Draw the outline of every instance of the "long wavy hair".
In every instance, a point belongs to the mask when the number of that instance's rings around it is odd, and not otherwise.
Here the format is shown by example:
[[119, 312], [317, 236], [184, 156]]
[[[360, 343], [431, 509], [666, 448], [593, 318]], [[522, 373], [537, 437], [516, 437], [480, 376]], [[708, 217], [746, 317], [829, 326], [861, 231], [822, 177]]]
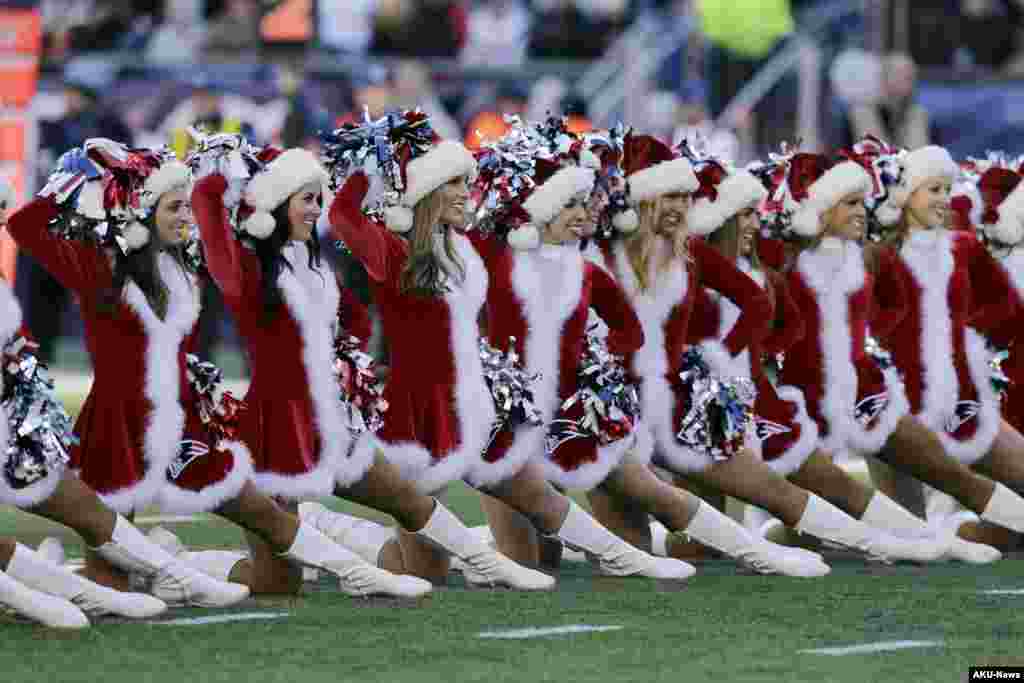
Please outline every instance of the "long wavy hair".
[[[285, 268], [293, 272], [293, 268], [284, 255], [283, 250], [290, 238], [291, 226], [288, 214], [289, 197], [271, 213], [275, 221], [275, 228], [268, 238], [260, 240], [252, 240], [254, 251], [260, 264], [261, 280], [261, 291], [263, 302], [263, 322], [266, 324], [272, 321], [282, 306], [283, 296], [278, 283], [278, 278]], [[309, 253], [308, 262], [310, 269], [319, 270], [321, 261], [320, 244], [315, 229], [308, 243]]]
[[[451, 233], [451, 227], [445, 228], [440, 222], [444, 207], [444, 201], [439, 188], [433, 191], [417, 203], [413, 210], [413, 226], [407, 237], [410, 245], [409, 257], [400, 275], [400, 288], [402, 292], [424, 297], [442, 296], [446, 290], [445, 284], [449, 278], [461, 282], [465, 277], [465, 267], [455, 248]], [[440, 229], [443, 236], [444, 259], [435, 250], [434, 236]]]
[[[706, 238], [707, 242], [718, 250], [723, 256], [732, 261], [737, 261], [740, 256], [740, 223], [738, 214], [732, 216], [721, 226]], [[747, 259], [755, 270], [763, 269], [755, 245]]]
[[[654, 248], [658, 237], [655, 231], [656, 222], [660, 216], [662, 202], [660, 198], [639, 202], [636, 208], [639, 219], [638, 229], [625, 240], [625, 248], [628, 259], [642, 291], [646, 291], [651, 286], [650, 277], [650, 263], [656, 253]], [[670, 257], [657, 265], [656, 273], [660, 273], [668, 269], [673, 261], [678, 260], [691, 264], [692, 260], [687, 246], [689, 237], [687, 230], [679, 230], [674, 237]]]

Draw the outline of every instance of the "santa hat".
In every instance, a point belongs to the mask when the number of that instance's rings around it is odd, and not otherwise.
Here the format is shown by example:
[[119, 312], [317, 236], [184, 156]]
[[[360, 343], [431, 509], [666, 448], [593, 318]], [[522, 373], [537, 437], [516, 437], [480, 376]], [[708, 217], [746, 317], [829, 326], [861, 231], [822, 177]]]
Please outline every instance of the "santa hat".
[[861, 164], [854, 161], [831, 162], [824, 154], [797, 153], [787, 159], [785, 174], [775, 194], [782, 194], [781, 205], [783, 210], [790, 213], [789, 227], [792, 232], [803, 237], [817, 236], [822, 231], [821, 218], [823, 214], [837, 204], [844, 196], [856, 192], [868, 192], [872, 187], [871, 175]]
[[588, 193], [592, 190], [596, 175], [594, 170], [588, 167], [570, 166], [561, 167], [555, 162], [541, 159], [536, 162], [534, 178], [535, 185], [530, 189], [519, 194], [518, 201], [527, 220], [509, 232], [507, 238], [510, 245], [518, 249], [530, 249], [540, 246], [542, 228], [549, 223], [577, 196]]
[[175, 159], [170, 152], [166, 151], [163, 156], [164, 160], [162, 164], [146, 176], [138, 195], [138, 207], [132, 207], [131, 213], [134, 218], [121, 231], [121, 237], [128, 251], [136, 250], [146, 245], [150, 238], [150, 230], [141, 222], [152, 214], [161, 198], [166, 192], [175, 188], [187, 185], [191, 177], [189, 168]]
[[987, 236], [1004, 245], [1016, 245], [1024, 236], [1024, 186], [1021, 182], [1022, 176], [1017, 170], [994, 166], [982, 175], [978, 182], [978, 190], [983, 201], [983, 211], [980, 222]]
[[466, 147], [458, 142], [450, 140], [442, 140], [425, 152], [415, 157], [411, 156], [411, 149], [405, 145], [399, 152], [398, 158], [401, 175], [404, 181], [404, 190], [400, 192], [399, 203], [384, 209], [383, 213], [386, 226], [394, 232], [404, 233], [409, 231], [413, 224], [413, 208], [421, 200], [435, 190], [454, 179], [464, 176], [472, 176], [476, 169], [476, 160]]
[[745, 209], [755, 206], [767, 196], [767, 191], [759, 179], [746, 170], [730, 170], [724, 165], [716, 161], [707, 161], [696, 175], [700, 185], [695, 194], [695, 200], [688, 214], [687, 223], [690, 232], [697, 235], [709, 235], [731, 218]]
[[946, 149], [942, 147], [931, 145], [913, 151], [900, 154], [896, 158], [901, 168], [899, 181], [888, 189], [888, 197], [876, 210], [876, 217], [882, 225], [888, 226], [897, 223], [910, 196], [916, 190], [928, 179], [934, 177], [953, 179], [957, 177], [959, 168]]
[[652, 136], [644, 135], [628, 135], [625, 141], [623, 153], [623, 167], [628, 182], [630, 199], [633, 204], [673, 192], [692, 192], [698, 189], [699, 184], [690, 161], [677, 156], [668, 146]]
[[268, 164], [248, 182], [244, 194], [244, 202], [251, 211], [241, 222], [240, 229], [248, 235], [258, 239], [265, 239], [272, 234], [276, 226], [272, 213], [307, 183], [317, 182], [326, 190], [327, 173], [313, 154], [305, 149], [293, 148], [282, 152], [268, 148], [261, 155], [261, 160]]

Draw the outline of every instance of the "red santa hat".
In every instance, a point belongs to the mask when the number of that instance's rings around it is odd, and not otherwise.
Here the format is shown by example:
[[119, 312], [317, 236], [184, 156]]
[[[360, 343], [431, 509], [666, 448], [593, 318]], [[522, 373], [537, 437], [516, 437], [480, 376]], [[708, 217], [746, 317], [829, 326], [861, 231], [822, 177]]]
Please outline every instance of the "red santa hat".
[[959, 167], [945, 148], [939, 146], [931, 145], [908, 152], [901, 153], [895, 157], [901, 168], [899, 181], [888, 189], [888, 199], [876, 208], [875, 216], [882, 225], [889, 226], [897, 223], [910, 196], [916, 190], [929, 178], [938, 177], [954, 180], [959, 172]]
[[168, 149], [163, 152], [163, 162], [146, 176], [138, 193], [137, 206], [130, 209], [135, 218], [122, 229], [121, 236], [128, 250], [136, 250], [146, 245], [150, 238], [150, 230], [141, 222], [150, 216], [165, 193], [178, 187], [186, 187], [191, 179], [190, 170], [186, 165], [178, 161]]
[[983, 212], [981, 216], [980, 224], [989, 238], [1006, 245], [1016, 245], [1024, 236], [1024, 186], [1021, 182], [1022, 176], [1019, 170], [994, 166], [984, 172], [978, 182], [978, 190], [983, 202]]
[[842, 197], [855, 192], [869, 192], [872, 187], [872, 177], [860, 163], [847, 160], [834, 162], [824, 155], [808, 153], [796, 153], [786, 160], [785, 173], [773, 196], [773, 201], [779, 203], [782, 210], [790, 213], [790, 231], [804, 237], [817, 236], [822, 231], [821, 218], [823, 214], [837, 204]]
[[678, 156], [665, 144], [652, 136], [644, 135], [628, 135], [624, 144], [622, 165], [629, 187], [630, 202], [636, 203], [674, 192], [692, 192], [698, 189], [699, 183], [689, 160]]
[[257, 239], [266, 239], [272, 234], [276, 226], [272, 213], [307, 183], [318, 182], [326, 195], [328, 175], [318, 160], [310, 151], [295, 147], [282, 152], [273, 148], [267, 148], [260, 153], [259, 160], [266, 164], [262, 170], [255, 174], [246, 186], [243, 197], [246, 206], [250, 210], [239, 226], [243, 232]]
[[457, 141], [441, 140], [424, 153], [414, 157], [409, 146], [404, 146], [398, 150], [398, 159], [404, 186], [397, 204], [385, 208], [383, 212], [385, 223], [390, 230], [401, 233], [411, 230], [413, 223], [413, 208], [422, 199], [438, 188], [456, 178], [473, 175], [476, 169], [476, 160], [467, 148]]
[[540, 245], [542, 228], [556, 217], [576, 197], [589, 194], [593, 187], [596, 175], [593, 168], [572, 165], [562, 166], [556, 162], [538, 158], [533, 178], [534, 186], [520, 193], [517, 201], [521, 210], [519, 214], [525, 221], [509, 232], [507, 238], [510, 246], [519, 249], [531, 249]]
[[746, 170], [730, 168], [716, 160], [709, 160], [703, 164], [696, 174], [700, 186], [694, 195], [694, 202], [688, 214], [687, 223], [690, 233], [698, 235], [710, 235], [732, 217], [744, 210], [755, 206], [767, 197], [767, 191], [759, 179]]

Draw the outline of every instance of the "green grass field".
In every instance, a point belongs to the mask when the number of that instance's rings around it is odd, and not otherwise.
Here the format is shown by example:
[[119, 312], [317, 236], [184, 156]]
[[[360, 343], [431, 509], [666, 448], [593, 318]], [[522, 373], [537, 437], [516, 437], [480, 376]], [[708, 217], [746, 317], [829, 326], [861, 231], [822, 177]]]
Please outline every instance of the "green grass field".
[[[805, 580], [740, 573], [731, 561], [700, 564], [698, 575], [679, 589], [648, 580], [595, 578], [586, 564], [563, 563], [557, 591], [549, 595], [467, 590], [456, 573], [448, 587], [417, 603], [347, 598], [326, 578], [307, 586], [300, 599], [255, 598], [229, 611], [173, 609], [160, 622], [192, 617], [256, 614], [269, 618], [209, 624], [130, 623], [114, 619], [94, 620], [95, 628], [79, 633], [55, 633], [12, 617], [0, 617], [0, 681], [137, 683], [241, 681], [266, 683], [482, 681], [488, 683], [548, 681], [627, 682], [764, 681], [862, 683], [868, 681], [962, 681], [973, 664], [1024, 664], [1024, 563], [1019, 555], [982, 569], [958, 564], [878, 566], [842, 554], [828, 557], [835, 571], [828, 578]], [[236, 547], [243, 543], [240, 531], [209, 516], [166, 524], [191, 546]], [[7, 508], [0, 511], [0, 531], [33, 545], [47, 535], [62, 536], [71, 555], [81, 554], [81, 542], [64, 529]], [[800, 650], [891, 641], [931, 641], [932, 647], [842, 656], [811, 655]], [[483, 632], [568, 625], [620, 627], [616, 630], [508, 640], [478, 637]], [[459, 484], [446, 493], [446, 503], [471, 525], [483, 522], [475, 493]], [[987, 594], [993, 590], [1019, 590], [1021, 594]]]

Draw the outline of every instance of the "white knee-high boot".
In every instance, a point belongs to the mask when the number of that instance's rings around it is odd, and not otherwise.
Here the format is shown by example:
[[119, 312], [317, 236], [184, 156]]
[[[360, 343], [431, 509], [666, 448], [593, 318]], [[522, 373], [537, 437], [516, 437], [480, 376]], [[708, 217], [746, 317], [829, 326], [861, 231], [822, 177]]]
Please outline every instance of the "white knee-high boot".
[[68, 600], [31, 589], [12, 578], [0, 570], [0, 604], [6, 605], [22, 615], [51, 628], [72, 629], [80, 629], [89, 627], [89, 620], [83, 612]]

